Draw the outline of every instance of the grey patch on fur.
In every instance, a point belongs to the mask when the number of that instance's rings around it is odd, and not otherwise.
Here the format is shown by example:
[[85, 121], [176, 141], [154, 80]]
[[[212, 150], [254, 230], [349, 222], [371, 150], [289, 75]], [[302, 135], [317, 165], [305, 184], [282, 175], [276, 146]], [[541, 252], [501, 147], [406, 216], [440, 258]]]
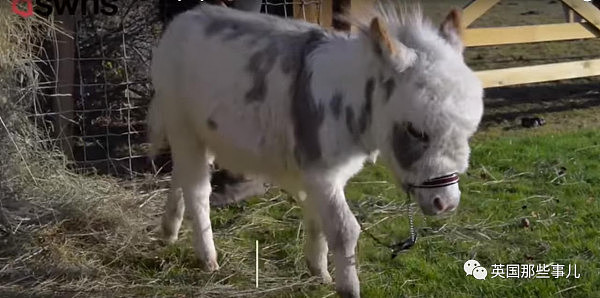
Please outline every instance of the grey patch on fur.
[[363, 134], [370, 125], [372, 118], [372, 105], [373, 97], [375, 86], [375, 79], [370, 77], [367, 81], [365, 85], [365, 103], [359, 117], [358, 122], [359, 134]]
[[218, 126], [216, 122], [212, 119], [208, 118], [210, 119], [207, 119], [207, 125], [210, 130], [216, 130]]
[[426, 134], [422, 135], [426, 137], [416, 137], [414, 132], [410, 132], [409, 130], [412, 124], [406, 122], [401, 124], [395, 123], [393, 128], [392, 137], [392, 149], [395, 157], [401, 167], [407, 170], [424, 155], [429, 147], [428, 138]]
[[348, 131], [354, 138], [355, 140], [359, 138], [359, 134], [358, 131], [355, 126], [356, 121], [355, 120], [355, 116], [354, 111], [351, 106], [346, 106], [345, 114], [346, 116], [345, 120]]
[[[227, 39], [231, 38], [231, 42], [237, 42], [241, 38], [253, 51], [247, 66], [247, 70], [252, 76], [251, 88], [246, 93], [246, 102], [259, 102], [265, 99], [267, 92], [266, 77], [276, 61], [280, 62], [283, 73], [290, 76], [290, 93], [291, 97], [290, 112], [294, 129], [295, 146], [294, 153], [297, 163], [301, 166], [306, 166], [321, 159], [322, 152], [318, 134], [325, 116], [325, 107], [316, 104], [310, 89], [311, 78], [312, 74], [305, 64], [310, 54], [329, 37], [344, 38], [342, 34], [328, 33], [319, 26], [305, 22], [286, 19], [274, 16], [245, 13], [235, 10], [210, 5], [206, 5], [202, 8], [189, 12], [191, 16], [195, 17], [197, 22], [204, 26], [206, 35], [210, 37]], [[258, 53], [255, 49], [262, 49]]]
[[290, 85], [292, 95], [291, 110], [291, 115], [294, 127], [295, 146], [294, 153], [295, 158], [299, 165], [304, 166], [316, 162], [321, 159], [322, 153], [319, 141], [319, 131], [325, 115], [323, 106], [317, 104], [311, 90], [310, 85], [312, 78], [312, 72], [306, 68], [306, 58], [325, 40], [325, 35], [323, 31], [319, 30], [314, 30], [304, 33], [308, 35], [302, 37], [306, 42], [299, 57], [287, 57], [287, 59], [300, 59], [299, 69], [295, 78]]
[[232, 24], [227, 28], [230, 29], [223, 32], [223, 40], [229, 41], [233, 40], [237, 40], [241, 37], [243, 36], [251, 33], [251, 31], [247, 30], [248, 29], [244, 27], [239, 24]]
[[266, 77], [273, 67], [277, 58], [278, 52], [277, 46], [274, 44], [269, 44], [264, 50], [255, 52], [250, 58], [247, 69], [253, 76], [253, 83], [251, 89], [245, 94], [246, 102], [263, 102], [266, 96], [267, 88]]
[[339, 91], [336, 91], [333, 96], [331, 100], [329, 105], [332, 113], [334, 115], [335, 119], [339, 119], [341, 113], [342, 95]]
[[[314, 29], [309, 31], [303, 32], [300, 34], [290, 35], [283, 39], [283, 44], [285, 45], [285, 49], [281, 51], [281, 68], [284, 74], [297, 76], [304, 64], [304, 60], [309, 53], [324, 39], [325, 33], [320, 30]], [[308, 52], [306, 48], [310, 48]]]
[[293, 56], [288, 55], [283, 57], [281, 62], [281, 66], [283, 73], [288, 74], [293, 74], [299, 69], [301, 64], [300, 62], [295, 60]]
[[231, 22], [227, 19], [220, 19], [216, 18], [211, 20], [205, 28], [205, 35], [209, 37], [220, 36], [223, 40], [228, 41], [239, 40], [243, 35], [258, 34], [254, 32], [252, 26], [244, 25], [239, 23]]
[[372, 102], [373, 94], [374, 96], [375, 84], [375, 79], [372, 77], [367, 80], [367, 81], [365, 85], [365, 97], [367, 101], [368, 102]]
[[286, 74], [298, 77], [303, 67], [305, 58], [325, 37], [325, 33], [320, 30], [313, 29], [313, 30], [281, 36], [281, 38], [278, 42], [274, 41], [268, 41], [265, 47], [261, 52], [257, 52], [251, 57], [247, 68], [253, 75], [253, 85], [246, 95], [247, 102], [251, 102], [262, 101], [266, 95], [266, 76], [272, 69], [277, 59], [280, 59], [281, 67], [282, 71]]
[[390, 99], [396, 87], [396, 84], [393, 78], [392, 78], [385, 80], [382, 84], [385, 92], [384, 99], [385, 102], [388, 102]]
[[292, 100], [292, 115], [294, 122], [294, 132], [296, 144], [295, 148], [297, 161], [301, 165], [309, 164], [318, 160], [321, 158], [321, 146], [319, 142], [319, 133], [320, 127], [324, 119], [324, 110], [322, 106], [317, 105], [310, 89], [310, 82], [312, 78], [312, 73], [303, 72], [300, 76], [297, 82], [297, 89]]
[[226, 26], [225, 28], [222, 23], [218, 20], [211, 20], [205, 27], [205, 32], [204, 32], [206, 36], [211, 37], [219, 34], [225, 30], [226, 30]]
[[[289, 75], [297, 75], [303, 65], [303, 61], [304, 57], [303, 57], [302, 53], [295, 53], [293, 51], [287, 51], [281, 54], [281, 68], [283, 73]], [[308, 38], [308, 34], [303, 34], [305, 35], [298, 38], [300, 39], [293, 41], [289, 40], [292, 42], [304, 43], [307, 38]], [[290, 50], [296, 47], [290, 46]], [[297, 50], [302, 48], [301, 45]]]

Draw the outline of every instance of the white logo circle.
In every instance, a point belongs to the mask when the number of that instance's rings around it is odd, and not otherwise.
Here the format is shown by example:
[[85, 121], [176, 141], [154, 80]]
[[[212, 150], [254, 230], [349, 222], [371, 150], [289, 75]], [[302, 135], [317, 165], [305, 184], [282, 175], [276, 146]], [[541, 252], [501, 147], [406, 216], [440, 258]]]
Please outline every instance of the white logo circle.
[[468, 275], [472, 275], [474, 269], [481, 266], [479, 262], [475, 260], [472, 259], [465, 262], [463, 268], [467, 276]]
[[487, 269], [483, 267], [480, 266], [473, 269], [472, 274], [476, 279], [481, 280], [485, 280], [485, 279], [487, 275]]

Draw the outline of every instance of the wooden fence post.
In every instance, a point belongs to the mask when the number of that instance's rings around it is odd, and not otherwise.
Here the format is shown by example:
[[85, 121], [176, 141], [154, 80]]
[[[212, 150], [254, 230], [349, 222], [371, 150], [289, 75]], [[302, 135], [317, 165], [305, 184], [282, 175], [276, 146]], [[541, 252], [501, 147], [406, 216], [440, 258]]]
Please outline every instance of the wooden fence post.
[[56, 13], [55, 18], [60, 24], [58, 24], [60, 31], [56, 30], [56, 44], [54, 48], [54, 55], [55, 61], [54, 65], [55, 75], [55, 93], [53, 99], [53, 109], [56, 114], [54, 123], [55, 127], [55, 135], [59, 140], [61, 148], [66, 155], [70, 160], [74, 160], [72, 143], [73, 129], [72, 125], [74, 113], [74, 103], [73, 92], [75, 88], [75, 33], [75, 20], [74, 16], [68, 14], [58, 15]]

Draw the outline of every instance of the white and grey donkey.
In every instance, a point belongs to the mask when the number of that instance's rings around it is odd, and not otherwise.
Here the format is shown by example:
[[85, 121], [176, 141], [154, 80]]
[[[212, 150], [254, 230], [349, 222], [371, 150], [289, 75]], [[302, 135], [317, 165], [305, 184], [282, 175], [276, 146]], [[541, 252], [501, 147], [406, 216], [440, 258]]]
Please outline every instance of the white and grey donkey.
[[[470, 152], [468, 139], [477, 130], [483, 110], [481, 82], [464, 62], [460, 35], [461, 25], [458, 11], [452, 11], [440, 27], [433, 26], [423, 19], [420, 9], [406, 9], [387, 2], [379, 5], [367, 22], [357, 22], [361, 30], [355, 34], [337, 34], [304, 22], [242, 12], [215, 6], [203, 6], [176, 17], [168, 27], [154, 53], [152, 64], [152, 78], [156, 93], [149, 112], [150, 136], [154, 151], [169, 145], [174, 163], [172, 189], [167, 202], [162, 227], [166, 241], [175, 242], [186, 206], [192, 216], [195, 252], [209, 271], [219, 269], [211, 228], [209, 200], [210, 191], [209, 166], [215, 157], [220, 165], [233, 171], [263, 177], [297, 195], [304, 212], [306, 232], [305, 254], [310, 272], [327, 282], [332, 281], [327, 269], [328, 248], [333, 250], [336, 290], [344, 297], [360, 297], [355, 252], [360, 228], [345, 199], [344, 188], [347, 181], [360, 170], [371, 152], [379, 151], [384, 163], [392, 170], [401, 185], [418, 185], [432, 178], [466, 171]], [[425, 214], [436, 214], [456, 209], [461, 194], [456, 183], [445, 187], [412, 189]]]

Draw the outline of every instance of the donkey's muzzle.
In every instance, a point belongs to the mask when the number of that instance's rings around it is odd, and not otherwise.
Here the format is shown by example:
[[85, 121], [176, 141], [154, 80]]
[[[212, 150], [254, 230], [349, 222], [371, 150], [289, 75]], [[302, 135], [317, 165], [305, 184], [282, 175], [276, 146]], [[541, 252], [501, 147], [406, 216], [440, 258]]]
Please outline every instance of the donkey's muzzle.
[[424, 214], [429, 215], [436, 215], [455, 210], [459, 204], [460, 198], [460, 191], [458, 186], [459, 178], [457, 173], [450, 174], [430, 179], [418, 185], [408, 185], [409, 192], [414, 193], [421, 208]]

